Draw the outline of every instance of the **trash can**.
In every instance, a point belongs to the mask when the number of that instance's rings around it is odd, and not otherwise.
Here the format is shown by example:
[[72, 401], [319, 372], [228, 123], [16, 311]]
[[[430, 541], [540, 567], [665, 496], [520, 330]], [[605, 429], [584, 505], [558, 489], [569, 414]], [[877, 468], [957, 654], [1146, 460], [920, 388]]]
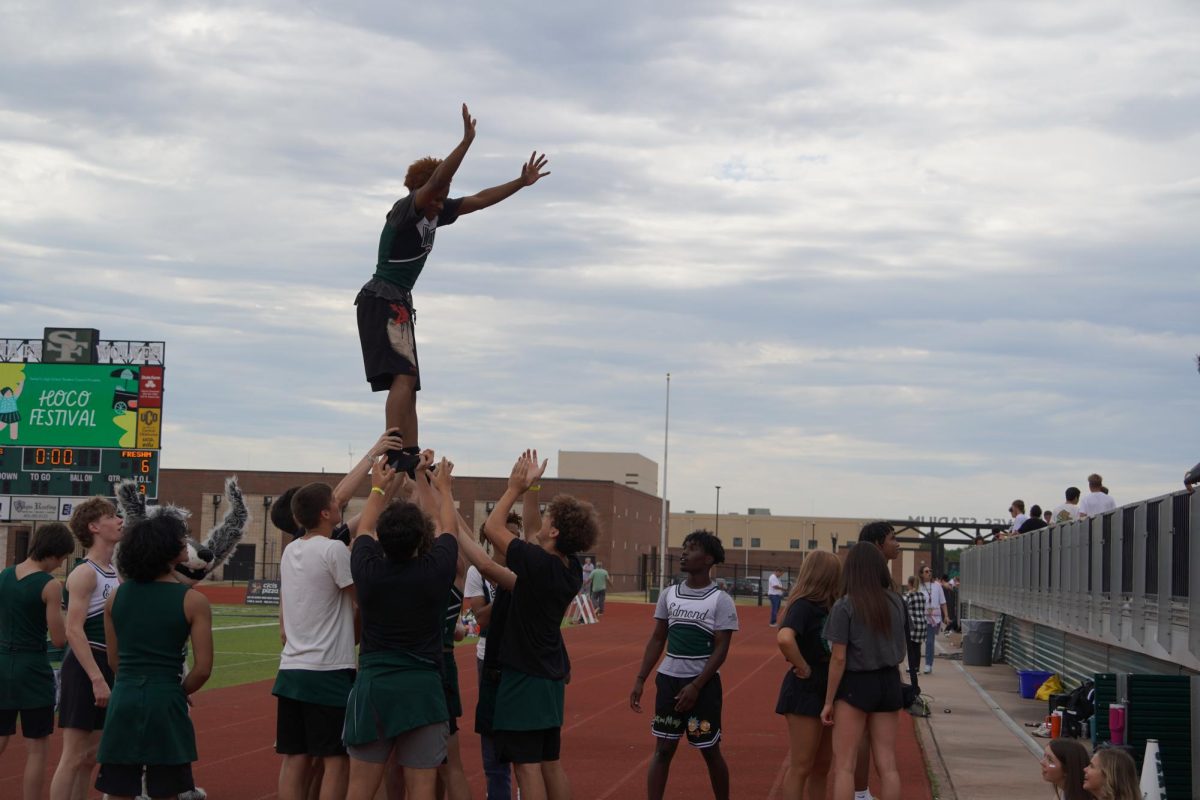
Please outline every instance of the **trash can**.
[[659, 596], [661, 590], [657, 587], [651, 587], [649, 590], [649, 603], [657, 603]]
[[962, 620], [963, 631], [962, 648], [963, 664], [969, 666], [991, 666], [995, 622], [991, 620], [968, 620]]

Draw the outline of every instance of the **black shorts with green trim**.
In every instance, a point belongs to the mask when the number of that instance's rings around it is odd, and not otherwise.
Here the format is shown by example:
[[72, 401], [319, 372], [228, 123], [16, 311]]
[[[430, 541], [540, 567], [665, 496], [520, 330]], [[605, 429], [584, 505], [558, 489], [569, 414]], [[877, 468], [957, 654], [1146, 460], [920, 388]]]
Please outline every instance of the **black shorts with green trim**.
[[723, 701], [723, 693], [719, 674], [712, 677], [700, 691], [696, 704], [686, 712], [675, 711], [676, 697], [682, 689], [693, 682], [694, 678], [683, 678], [667, 675], [660, 672], [655, 675], [656, 692], [655, 715], [650, 726], [655, 737], [678, 740], [685, 735], [690, 745], [699, 748], [712, 747], [719, 742], [721, 735], [721, 713]]

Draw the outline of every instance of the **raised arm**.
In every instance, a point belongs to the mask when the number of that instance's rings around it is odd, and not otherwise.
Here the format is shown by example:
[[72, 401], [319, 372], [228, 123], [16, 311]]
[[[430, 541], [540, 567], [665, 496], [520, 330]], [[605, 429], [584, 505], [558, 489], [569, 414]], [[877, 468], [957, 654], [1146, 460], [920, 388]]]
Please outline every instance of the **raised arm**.
[[372, 466], [379, 457], [390, 450], [400, 450], [403, 446], [403, 441], [398, 428], [392, 428], [385, 432], [354, 467], [349, 471], [333, 490], [333, 494], [339, 508], [344, 508], [354, 496], [368, 475]]
[[[542, 526], [542, 521], [540, 509], [540, 485], [535, 482], [524, 494], [522, 500], [522, 527], [524, 538], [528, 540], [539, 532]], [[538, 460], [537, 450], [527, 451], [535, 464]]]
[[506, 527], [506, 520], [516, 500], [541, 478], [547, 466], [546, 460], [540, 466], [532, 458], [531, 451], [527, 450], [519, 457], [510, 474], [506, 490], [485, 522], [484, 533], [496, 551], [503, 555], [507, 554], [508, 545], [516, 538]]
[[414, 208], [422, 213], [432, 199], [443, 196], [448, 189], [452, 180], [475, 136], [476, 120], [471, 117], [465, 102], [462, 106], [463, 127], [464, 127], [463, 139], [437, 167], [424, 186], [417, 189], [414, 196]]
[[520, 176], [514, 180], [483, 190], [476, 194], [464, 198], [459, 208], [459, 216], [486, 208], [508, 198], [521, 189], [530, 186], [551, 173], [541, 171], [549, 163], [545, 154], [539, 154], [535, 151], [527, 162], [522, 165]]
[[375, 536], [375, 529], [379, 516], [386, 504], [387, 491], [395, 480], [396, 473], [394, 469], [387, 464], [387, 455], [382, 455], [376, 462], [371, 472], [371, 479], [372, 487], [366, 504], [360, 516], [357, 535]]

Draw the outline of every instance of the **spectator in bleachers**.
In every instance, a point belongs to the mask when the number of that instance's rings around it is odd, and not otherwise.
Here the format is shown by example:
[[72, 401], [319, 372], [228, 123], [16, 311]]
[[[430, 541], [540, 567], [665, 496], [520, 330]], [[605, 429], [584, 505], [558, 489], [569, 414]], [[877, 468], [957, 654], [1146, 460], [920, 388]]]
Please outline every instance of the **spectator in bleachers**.
[[1051, 510], [1046, 509], [1043, 513], [1043, 517], [1044, 521], [1048, 524], [1052, 524], [1052, 514]]
[[1079, 503], [1081, 492], [1077, 487], [1072, 486], [1066, 489], [1065, 494], [1065, 502], [1058, 505], [1051, 511], [1052, 517], [1051, 522], [1057, 524], [1075, 521], [1079, 518], [1080, 514]]
[[1104, 487], [1102, 477], [1098, 474], [1094, 473], [1088, 476], [1089, 493], [1084, 497], [1079, 504], [1080, 517], [1091, 517], [1116, 509], [1116, 504]]
[[1200, 462], [1184, 475], [1184, 485], [1189, 494], [1194, 492], [1194, 486], [1200, 483]]
[[1031, 514], [1019, 527], [1016, 533], [1025, 533], [1047, 527], [1047, 523], [1042, 516], [1042, 510], [1039, 505], [1035, 504], [1030, 508]]
[[1024, 501], [1020, 499], [1016, 499], [1011, 503], [1009, 511], [1012, 521], [1009, 530], [1010, 533], [1017, 533], [1024, 522], [1029, 518], [1026, 513], [1026, 507]]

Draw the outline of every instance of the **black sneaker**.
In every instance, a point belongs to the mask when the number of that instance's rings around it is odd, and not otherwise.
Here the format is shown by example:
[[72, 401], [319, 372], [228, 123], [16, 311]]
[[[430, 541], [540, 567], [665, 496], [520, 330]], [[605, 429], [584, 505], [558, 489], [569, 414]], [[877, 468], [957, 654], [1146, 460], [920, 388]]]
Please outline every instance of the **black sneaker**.
[[415, 468], [420, 462], [420, 457], [419, 452], [410, 452], [403, 450], [392, 450], [388, 452], [388, 463], [395, 471], [408, 473], [409, 477], [415, 479]]

